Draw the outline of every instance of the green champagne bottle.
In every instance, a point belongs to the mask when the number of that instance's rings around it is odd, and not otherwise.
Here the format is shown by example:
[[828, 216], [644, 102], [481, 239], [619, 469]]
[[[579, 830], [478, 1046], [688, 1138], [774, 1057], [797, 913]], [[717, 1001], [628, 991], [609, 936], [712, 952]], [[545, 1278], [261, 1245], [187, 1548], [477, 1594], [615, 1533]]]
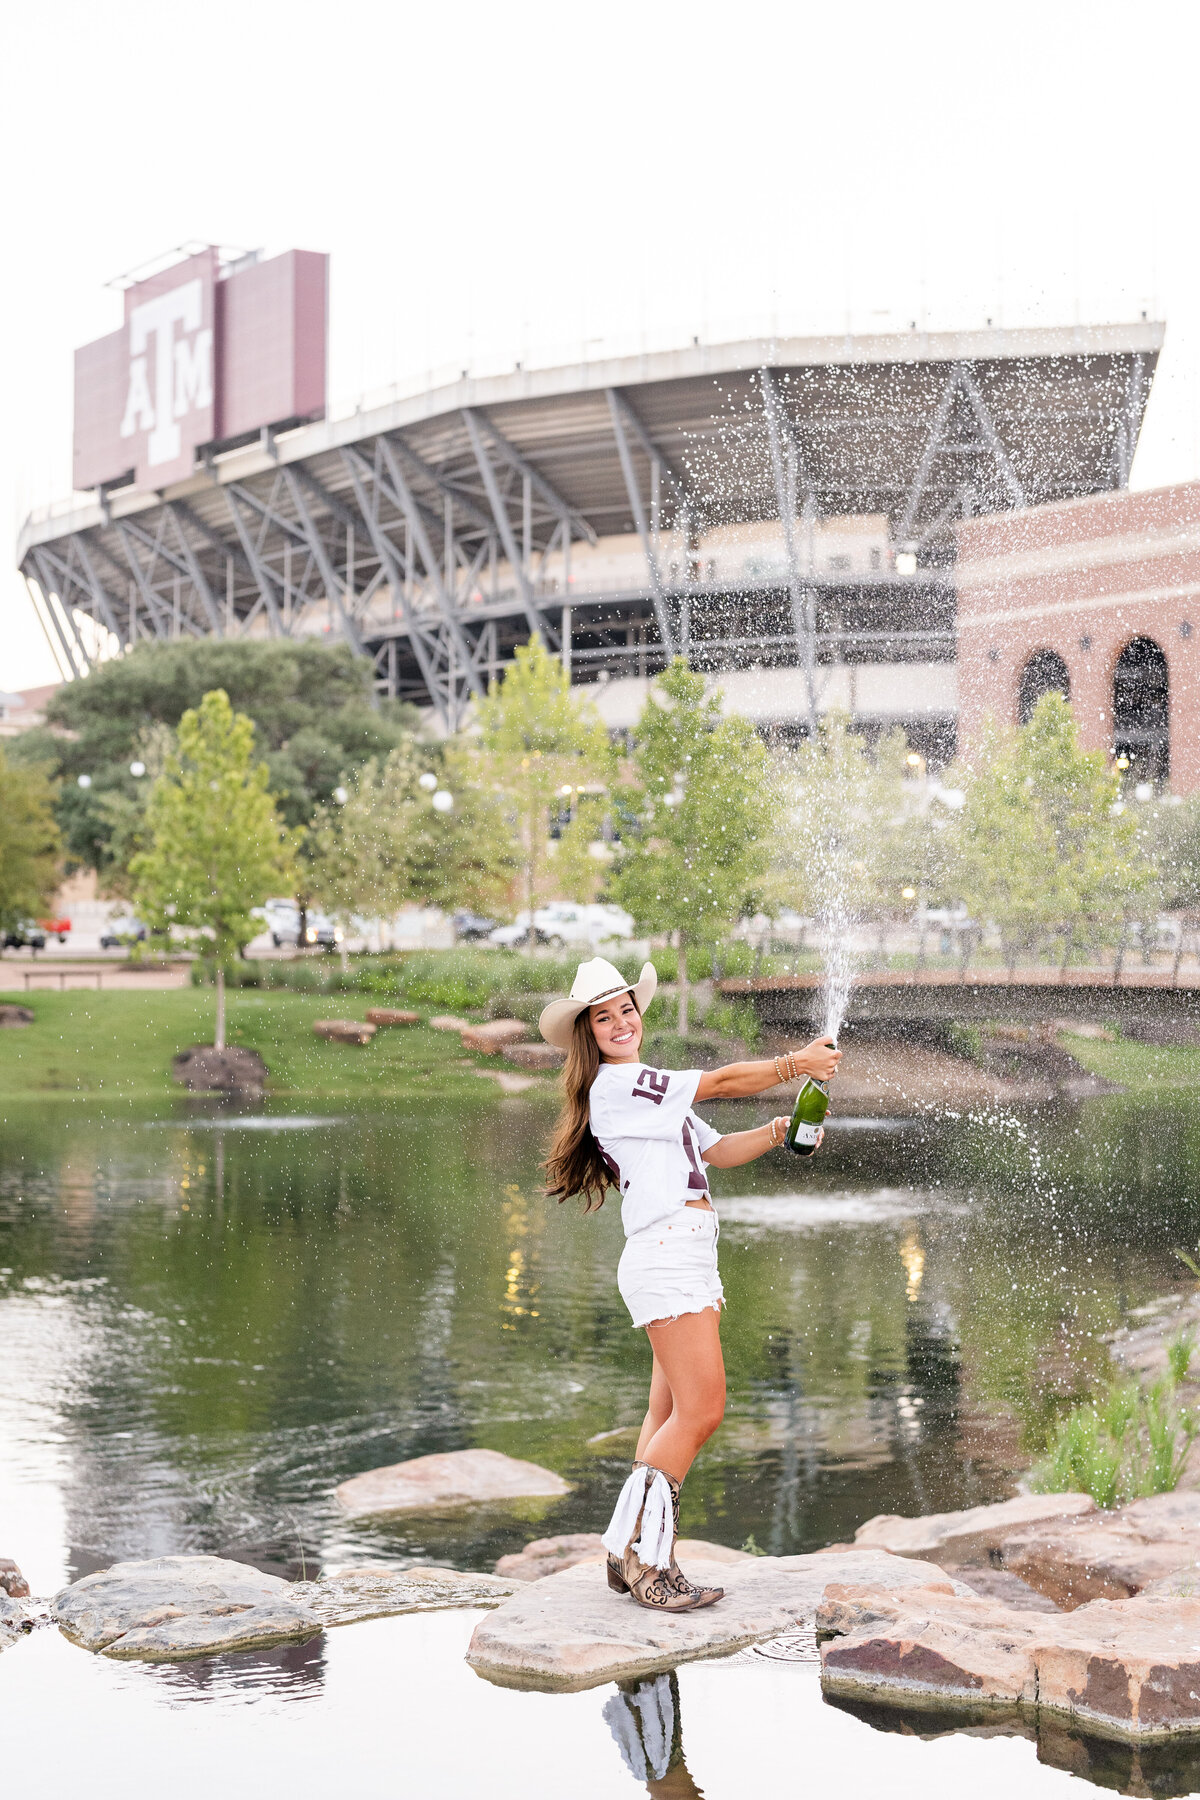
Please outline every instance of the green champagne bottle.
[[825, 1083], [810, 1077], [805, 1082], [798, 1095], [784, 1141], [787, 1148], [798, 1156], [810, 1156], [815, 1153], [821, 1128], [829, 1106], [829, 1090]]

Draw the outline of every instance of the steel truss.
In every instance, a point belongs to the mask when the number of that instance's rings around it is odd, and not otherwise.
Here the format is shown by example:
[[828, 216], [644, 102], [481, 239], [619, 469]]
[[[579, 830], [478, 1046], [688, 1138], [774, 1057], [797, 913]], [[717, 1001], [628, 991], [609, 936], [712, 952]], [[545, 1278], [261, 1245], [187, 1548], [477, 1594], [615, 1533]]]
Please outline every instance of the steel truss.
[[[119, 494], [104, 498], [100, 520], [31, 537], [21, 563], [52, 647], [68, 674], [85, 674], [97, 655], [83, 618], [120, 647], [190, 636], [329, 636], [370, 660], [378, 693], [432, 707], [443, 730], [453, 732], [519, 643], [537, 634], [582, 673], [610, 656], [659, 668], [672, 653], [697, 654], [696, 609], [713, 596], [698, 580], [694, 545], [713, 519], [712, 498], [676, 433], [661, 442], [661, 394], [626, 383], [592, 390], [585, 454], [613, 472], [594, 507], [573, 499], [554, 469], [567, 466], [551, 431], [540, 446], [517, 442], [485, 405], [461, 405], [432, 416], [436, 426], [370, 430], [298, 452], [274, 440], [254, 462], [216, 458], [186, 492], [121, 504]], [[785, 573], [762, 584], [762, 626], [708, 632], [710, 650], [740, 651], [758, 641], [774, 661], [785, 651], [804, 672], [808, 726], [818, 717], [821, 664], [831, 644], [853, 636], [863, 646], [946, 636], [944, 624], [845, 633], [817, 620], [824, 582], [811, 565], [812, 527], [866, 491], [890, 517], [893, 548], [945, 562], [952, 522], [985, 506], [1019, 507], [1038, 497], [1017, 465], [1010, 412], [999, 421], [976, 363], [961, 357], [932, 367], [924, 433], [902, 489], [887, 470], [845, 469], [844, 444], [889, 424], [882, 413], [813, 415], [802, 380], [776, 368], [745, 371], [744, 438], [755, 442], [766, 479], [751, 516], [782, 520]], [[571, 581], [571, 547], [631, 528], [645, 569], [641, 589], [605, 595]], [[1106, 473], [1085, 489], [1126, 484], [1154, 361], [1140, 353], [1128, 359], [1123, 393], [1109, 422]], [[775, 598], [786, 606], [787, 631], [769, 614]], [[670, 564], [663, 552], [668, 533], [683, 549]], [[889, 576], [880, 589], [900, 593], [904, 584]]]

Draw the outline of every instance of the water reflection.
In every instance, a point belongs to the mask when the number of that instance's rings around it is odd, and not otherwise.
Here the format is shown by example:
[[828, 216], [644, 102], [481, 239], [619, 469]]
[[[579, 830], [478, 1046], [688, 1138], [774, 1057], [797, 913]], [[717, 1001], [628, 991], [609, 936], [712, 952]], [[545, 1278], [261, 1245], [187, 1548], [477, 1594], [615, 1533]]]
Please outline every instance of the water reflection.
[[[620, 1220], [613, 1205], [589, 1219], [540, 1199], [536, 1168], [547, 1112], [523, 1098], [470, 1115], [437, 1104], [339, 1120], [288, 1115], [113, 1119], [33, 1106], [5, 1128], [0, 1163], [0, 1501], [46, 1551], [44, 1586], [117, 1558], [193, 1549], [236, 1555], [277, 1573], [365, 1556], [485, 1567], [532, 1536], [595, 1528], [626, 1472], [625, 1438], [644, 1406], [646, 1350], [615, 1293]], [[1171, 1246], [1200, 1236], [1200, 1120], [1189, 1104], [1142, 1106], [1117, 1098], [1023, 1120], [1022, 1134], [980, 1122], [927, 1120], [837, 1133], [800, 1187], [793, 1168], [755, 1166], [722, 1177], [730, 1414], [685, 1488], [684, 1533], [785, 1553], [845, 1540], [872, 1513], [947, 1509], [1003, 1497], [1026, 1456], [1021, 1437], [1046, 1401], [1105, 1358], [1101, 1338], [1134, 1307], [1177, 1282]], [[476, 1443], [547, 1464], [573, 1483], [569, 1497], [543, 1506], [351, 1524], [339, 1516], [331, 1490], [350, 1474], [409, 1457]], [[717, 1121], [740, 1129], [752, 1116], [744, 1107]]]
[[607, 1702], [602, 1713], [627, 1768], [655, 1800], [704, 1800], [688, 1769], [684, 1755], [678, 1678], [673, 1670], [644, 1680], [619, 1683], [617, 1691]]

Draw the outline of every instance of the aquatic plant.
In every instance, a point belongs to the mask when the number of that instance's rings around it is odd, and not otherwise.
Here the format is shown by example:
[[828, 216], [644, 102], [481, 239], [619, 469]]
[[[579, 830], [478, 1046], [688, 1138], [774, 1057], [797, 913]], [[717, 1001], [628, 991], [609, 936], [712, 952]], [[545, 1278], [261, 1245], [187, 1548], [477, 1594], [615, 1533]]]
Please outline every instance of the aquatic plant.
[[1169, 1373], [1173, 1382], [1177, 1384], [1186, 1380], [1196, 1346], [1195, 1331], [1190, 1327], [1169, 1340], [1166, 1346]]
[[1144, 1390], [1135, 1379], [1111, 1383], [1102, 1393], [1076, 1405], [1055, 1426], [1044, 1457], [1033, 1469], [1029, 1483], [1035, 1492], [1086, 1492], [1103, 1508], [1174, 1490], [1183, 1474], [1192, 1442], [1200, 1431], [1200, 1420], [1177, 1404], [1174, 1366], [1186, 1371], [1192, 1348], [1190, 1341], [1175, 1340], [1173, 1372]]

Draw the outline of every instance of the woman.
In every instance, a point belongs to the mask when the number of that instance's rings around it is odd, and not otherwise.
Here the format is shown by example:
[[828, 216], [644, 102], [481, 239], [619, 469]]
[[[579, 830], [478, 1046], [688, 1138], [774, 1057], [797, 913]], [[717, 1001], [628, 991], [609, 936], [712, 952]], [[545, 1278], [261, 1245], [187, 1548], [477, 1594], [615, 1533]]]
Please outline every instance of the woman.
[[750, 1096], [797, 1077], [832, 1078], [841, 1056], [827, 1037], [772, 1060], [734, 1063], [711, 1072], [655, 1070], [641, 1063], [642, 1016], [657, 987], [656, 970], [647, 962], [636, 985], [628, 983], [611, 963], [599, 957], [580, 965], [569, 998], [553, 1001], [541, 1012], [540, 1029], [546, 1041], [566, 1051], [565, 1100], [546, 1163], [547, 1192], [563, 1200], [579, 1192], [590, 1208], [602, 1204], [609, 1184], [620, 1190], [625, 1243], [617, 1279], [635, 1328], [645, 1328], [654, 1354], [649, 1405], [639, 1436], [636, 1459], [604, 1538], [610, 1587], [648, 1607], [678, 1612], [714, 1603], [724, 1590], [698, 1588], [686, 1580], [674, 1559], [681, 1484], [698, 1450], [722, 1421], [726, 1383], [719, 1337], [719, 1316], [724, 1297], [717, 1267], [717, 1224], [704, 1167], [738, 1167], [781, 1145], [788, 1121], [784, 1116], [749, 1131], [720, 1135], [690, 1109], [696, 1100]]

